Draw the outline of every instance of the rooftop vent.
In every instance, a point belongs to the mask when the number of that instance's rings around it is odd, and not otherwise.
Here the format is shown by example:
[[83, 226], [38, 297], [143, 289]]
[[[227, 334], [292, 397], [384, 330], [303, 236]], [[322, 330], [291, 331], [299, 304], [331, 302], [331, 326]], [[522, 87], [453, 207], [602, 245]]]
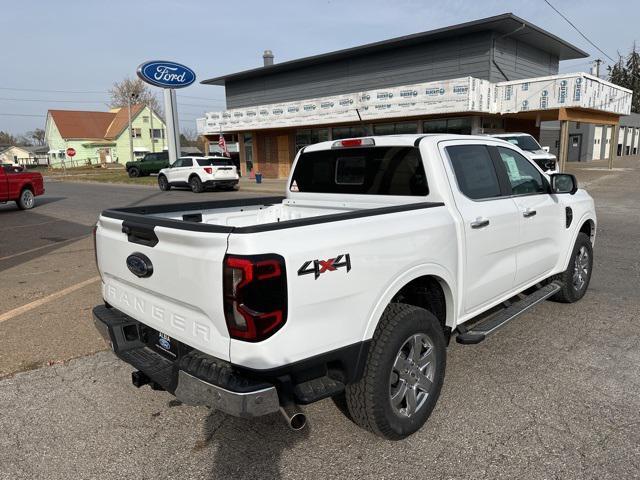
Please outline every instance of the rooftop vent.
[[271, 50], [265, 50], [263, 54], [263, 58], [264, 66], [269, 66], [274, 64], [274, 56]]

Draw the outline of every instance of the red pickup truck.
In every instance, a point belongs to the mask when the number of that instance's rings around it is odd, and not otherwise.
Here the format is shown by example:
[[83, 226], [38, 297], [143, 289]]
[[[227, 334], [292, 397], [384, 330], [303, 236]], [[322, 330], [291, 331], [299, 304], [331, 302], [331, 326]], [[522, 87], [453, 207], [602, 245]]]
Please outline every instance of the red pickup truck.
[[30, 172], [24, 171], [21, 167], [10, 164], [0, 164], [0, 203], [5, 203], [9, 201], [15, 201], [20, 209], [30, 209], [34, 207], [35, 203], [35, 196], [44, 194], [43, 176], [37, 172]]

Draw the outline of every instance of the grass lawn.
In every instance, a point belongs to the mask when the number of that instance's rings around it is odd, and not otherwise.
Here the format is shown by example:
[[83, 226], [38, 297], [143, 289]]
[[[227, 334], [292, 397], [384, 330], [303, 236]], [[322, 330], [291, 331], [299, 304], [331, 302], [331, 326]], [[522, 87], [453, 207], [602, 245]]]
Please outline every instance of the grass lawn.
[[106, 169], [86, 167], [81, 167], [77, 168], [68, 168], [65, 173], [61, 169], [42, 171], [43, 175], [49, 178], [54, 178], [69, 181], [110, 183], [148, 185], [157, 185], [157, 177], [153, 176], [149, 176], [136, 178], [130, 178], [124, 169]]

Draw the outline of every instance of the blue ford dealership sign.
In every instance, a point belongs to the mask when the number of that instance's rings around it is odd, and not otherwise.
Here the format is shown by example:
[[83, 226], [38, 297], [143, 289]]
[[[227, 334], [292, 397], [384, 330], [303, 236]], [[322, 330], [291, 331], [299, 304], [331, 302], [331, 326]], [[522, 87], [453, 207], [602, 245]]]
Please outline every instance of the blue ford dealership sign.
[[138, 67], [137, 72], [138, 76], [146, 82], [159, 87], [173, 89], [186, 87], [194, 83], [196, 76], [193, 70], [181, 64], [169, 61], [150, 61], [142, 64]]

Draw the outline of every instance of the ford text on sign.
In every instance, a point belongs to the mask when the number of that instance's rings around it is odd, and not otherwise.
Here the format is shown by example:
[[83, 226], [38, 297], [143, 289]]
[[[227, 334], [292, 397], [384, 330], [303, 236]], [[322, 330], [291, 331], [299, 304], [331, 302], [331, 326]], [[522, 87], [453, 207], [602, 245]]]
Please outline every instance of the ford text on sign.
[[196, 79], [195, 73], [189, 68], [183, 65], [174, 62], [166, 61], [150, 61], [140, 65], [137, 70], [137, 75], [146, 82], [153, 85], [164, 88], [182, 88], [191, 85]]

